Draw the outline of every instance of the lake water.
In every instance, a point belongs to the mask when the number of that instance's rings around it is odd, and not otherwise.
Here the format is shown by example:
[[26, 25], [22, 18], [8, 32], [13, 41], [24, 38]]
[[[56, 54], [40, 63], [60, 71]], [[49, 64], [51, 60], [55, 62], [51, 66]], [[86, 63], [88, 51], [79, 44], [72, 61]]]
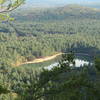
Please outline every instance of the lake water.
[[[45, 68], [49, 70], [50, 70], [54, 67], [58, 65], [58, 63], [61, 59], [61, 56], [58, 56], [58, 57], [52, 60], [43, 62], [41, 63], [34, 64], [30, 64], [22, 65], [21, 68], [29, 68], [30, 67], [34, 69], [35, 70], [42, 69], [40, 68]], [[75, 64], [76, 62], [75, 66], [78, 67], [85, 65], [83, 64], [88, 65], [89, 63], [93, 63], [93, 57], [84, 55], [78, 55], [80, 54], [76, 55], [75, 56]]]
[[[93, 64], [88, 61], [83, 60], [79, 59], [75, 59], [75, 67], [82, 67], [82, 66], [91, 64]], [[46, 69], [50, 70], [55, 67], [59, 65], [59, 63], [57, 62], [54, 63], [48, 66], [44, 67]], [[74, 65], [69, 65], [72, 66]]]

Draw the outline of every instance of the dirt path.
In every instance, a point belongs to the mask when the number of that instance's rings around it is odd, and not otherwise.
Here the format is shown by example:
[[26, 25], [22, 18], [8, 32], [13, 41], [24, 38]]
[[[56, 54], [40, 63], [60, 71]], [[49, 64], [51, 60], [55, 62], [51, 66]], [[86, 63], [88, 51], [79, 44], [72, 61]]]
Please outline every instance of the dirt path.
[[[35, 64], [47, 61], [51, 60], [55, 58], [60, 55], [65, 54], [65, 53], [60, 52], [61, 53], [57, 53], [51, 56], [49, 56], [41, 58], [34, 59], [33, 61], [29, 61], [15, 65], [15, 67], [16, 67], [27, 64]], [[75, 53], [77, 54], [86, 55], [84, 56], [89, 56], [89, 54], [79, 53]], [[68, 53], [66, 53], [66, 54], [70, 54]]]
[[62, 54], [63, 53], [58, 53], [54, 55], [41, 58], [38, 58], [32, 61], [25, 62], [18, 65], [15, 66], [19, 66], [27, 64], [34, 64], [43, 62], [51, 60]]

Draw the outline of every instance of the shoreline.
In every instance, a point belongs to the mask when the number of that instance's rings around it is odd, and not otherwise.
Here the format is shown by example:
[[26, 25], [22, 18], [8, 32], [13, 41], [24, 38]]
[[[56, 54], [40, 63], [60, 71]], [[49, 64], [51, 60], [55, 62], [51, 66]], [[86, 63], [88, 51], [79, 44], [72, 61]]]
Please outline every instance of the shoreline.
[[[29, 61], [23, 62], [19, 64], [16, 64], [13, 66], [18, 67], [22, 65], [31, 64], [36, 64], [48, 61], [52, 60], [59, 56], [63, 54], [64, 54], [66, 53], [59, 52], [60, 53], [53, 54], [55, 55], [48, 56], [41, 58], [37, 58], [31, 61]], [[78, 54], [89, 56], [89, 54], [79, 53], [75, 53]], [[67, 54], [68, 54], [67, 52], [66, 55]]]
[[40, 63], [54, 59], [58, 56], [62, 55], [61, 51], [60, 53], [54, 54], [54, 55], [41, 58], [37, 58], [32, 61], [28, 61], [23, 63], [17, 64], [19, 65], [15, 65], [15, 67], [18, 67], [22, 65], [29, 64], [35, 64]]

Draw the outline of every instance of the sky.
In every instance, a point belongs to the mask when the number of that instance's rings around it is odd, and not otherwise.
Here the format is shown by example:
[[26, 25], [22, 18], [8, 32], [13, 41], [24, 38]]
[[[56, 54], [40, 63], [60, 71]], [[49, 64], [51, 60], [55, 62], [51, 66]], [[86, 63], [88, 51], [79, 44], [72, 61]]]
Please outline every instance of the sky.
[[57, 6], [61, 5], [74, 4], [84, 4], [82, 3], [86, 4], [93, 3], [98, 3], [96, 4], [100, 3], [100, 0], [26, 0], [26, 5], [35, 6], [47, 6], [45, 5], [50, 6]]

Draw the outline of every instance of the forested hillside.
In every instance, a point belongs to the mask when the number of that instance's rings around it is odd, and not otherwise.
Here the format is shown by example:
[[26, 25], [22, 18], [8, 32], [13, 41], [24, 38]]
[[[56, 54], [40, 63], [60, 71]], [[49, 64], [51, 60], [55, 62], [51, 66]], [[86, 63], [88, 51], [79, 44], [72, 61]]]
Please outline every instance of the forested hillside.
[[[38, 9], [38, 11], [34, 9], [32, 14], [32, 10], [25, 12], [27, 13], [22, 13], [20, 12], [15, 15], [15, 21], [11, 22], [7, 22], [3, 21], [0, 25], [0, 47], [1, 63], [6, 63], [4, 64], [12, 65], [27, 61], [30, 61], [38, 57], [42, 57], [54, 54], [57, 52], [65, 52], [70, 50], [70, 49], [75, 51], [76, 52], [83, 52], [88, 53], [94, 56], [100, 52], [100, 26], [99, 14], [99, 10], [95, 10], [91, 8], [87, 8], [76, 5], [71, 5], [63, 7], [49, 9], [47, 10], [43, 10], [42, 8], [42, 11]], [[41, 15], [38, 16], [37, 13]], [[95, 15], [95, 17], [92, 16]]]
[[30, 8], [30, 11], [28, 8], [28, 10], [26, 9], [19, 12], [20, 11], [16, 11], [16, 14], [15, 12], [11, 15], [13, 16], [18, 20], [22, 21], [21, 20], [25, 21], [23, 20], [28, 20], [29, 22], [30, 18], [32, 22], [32, 20], [35, 21], [39, 21], [54, 20], [58, 20], [73, 19], [83, 19], [87, 18], [94, 19], [100, 19], [100, 9], [93, 8], [89, 7], [86, 7], [78, 5], [66, 5], [66, 6], [54, 8], [49, 8], [45, 9], [41, 8], [43, 9], [39, 8]]

